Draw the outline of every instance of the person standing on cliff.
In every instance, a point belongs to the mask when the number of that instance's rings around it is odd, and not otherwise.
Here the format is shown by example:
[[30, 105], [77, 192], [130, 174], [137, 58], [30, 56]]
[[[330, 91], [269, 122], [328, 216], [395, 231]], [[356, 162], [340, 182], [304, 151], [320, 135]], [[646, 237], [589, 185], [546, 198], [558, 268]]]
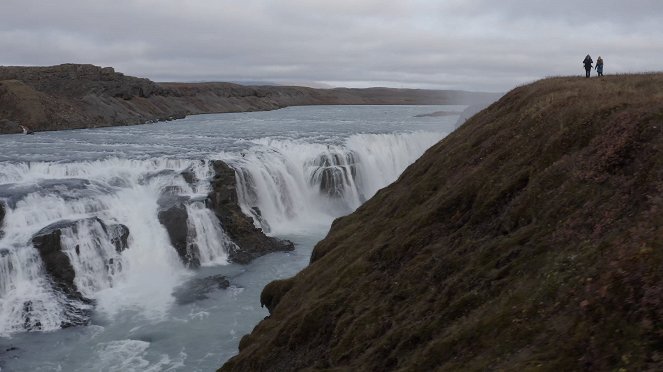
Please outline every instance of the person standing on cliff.
[[599, 56], [596, 62], [596, 64], [595, 68], [599, 77], [603, 76], [603, 60], [601, 56]]
[[586, 78], [589, 78], [592, 66], [593, 61], [589, 54], [588, 54], [583, 61], [584, 66], [586, 73]]

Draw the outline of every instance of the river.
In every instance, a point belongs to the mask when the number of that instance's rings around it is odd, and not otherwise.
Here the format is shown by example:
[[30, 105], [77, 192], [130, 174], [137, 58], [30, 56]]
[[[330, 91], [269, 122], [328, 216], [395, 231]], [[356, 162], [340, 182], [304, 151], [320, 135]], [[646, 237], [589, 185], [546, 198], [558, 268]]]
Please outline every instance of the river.
[[[263, 112], [201, 115], [170, 122], [142, 125], [0, 136], [0, 200], [7, 209], [0, 235], [0, 370], [11, 371], [213, 371], [236, 353], [239, 340], [268, 314], [259, 304], [259, 293], [270, 280], [292, 276], [306, 266], [313, 246], [325, 236], [334, 218], [350, 213], [378, 190], [396, 180], [402, 171], [454, 128], [457, 116], [414, 117], [436, 111], [461, 111], [465, 106], [306, 106]], [[240, 207], [269, 235], [295, 242], [295, 251], [265, 255], [244, 266], [227, 262], [227, 251], [234, 245], [203, 201], [210, 190], [211, 160], [225, 160], [237, 173]], [[31, 238], [42, 229], [64, 220], [74, 224], [62, 234], [62, 246], [73, 263], [77, 289], [94, 303], [75, 303], [54, 289]], [[180, 260], [157, 216], [160, 198], [167, 190], [192, 201], [187, 207], [190, 238], [201, 250], [200, 269], [188, 269]], [[217, 275], [226, 275], [231, 287], [206, 292], [203, 296], [185, 299], [190, 281]], [[107, 227], [121, 224], [129, 229], [128, 248], [118, 253], [111, 244]], [[89, 325], [63, 328], [63, 323], [89, 313]]]

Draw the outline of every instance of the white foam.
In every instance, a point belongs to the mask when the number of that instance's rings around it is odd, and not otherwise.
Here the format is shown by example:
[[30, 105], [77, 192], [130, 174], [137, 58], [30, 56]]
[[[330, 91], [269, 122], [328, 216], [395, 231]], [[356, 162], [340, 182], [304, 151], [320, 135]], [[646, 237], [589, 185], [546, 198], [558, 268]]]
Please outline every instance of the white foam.
[[[96, 300], [98, 312], [111, 319], [124, 311], [135, 312], [146, 319], [156, 321], [166, 316], [173, 303], [172, 290], [191, 274], [184, 267], [158, 217], [160, 196], [169, 190], [194, 200], [186, 205], [190, 243], [198, 247], [202, 267], [227, 264], [229, 250], [236, 248], [212, 212], [201, 202], [210, 190], [209, 179], [212, 174], [208, 160], [182, 160], [163, 158], [140, 160], [111, 158], [103, 160], [63, 163], [45, 162], [23, 163], [0, 163], [0, 191], [8, 205], [4, 227], [5, 235], [0, 241], [0, 335], [25, 330], [32, 322], [43, 330], [57, 329], [71, 315], [66, 298], [51, 289], [38, 253], [31, 243], [32, 237], [45, 226], [63, 220], [76, 222], [64, 230], [60, 241], [76, 272], [75, 284], [84, 296]], [[305, 234], [324, 232], [336, 217], [350, 213], [381, 188], [396, 180], [399, 174], [429, 147], [443, 137], [443, 133], [415, 132], [388, 134], [354, 134], [338, 145], [312, 143], [310, 139], [280, 140], [265, 138], [249, 141], [253, 145], [241, 154], [221, 153], [214, 157], [227, 161], [237, 172], [238, 197], [244, 213], [253, 217], [256, 225], [271, 235]], [[130, 230], [128, 249], [117, 253], [101, 223], [105, 225], [123, 224]], [[183, 170], [192, 173], [196, 180], [189, 185], [182, 176]], [[26, 325], [26, 303], [29, 303], [29, 321]]]
[[[238, 193], [244, 213], [253, 216], [258, 226], [273, 235], [295, 234], [326, 229], [336, 217], [350, 213], [379, 190], [394, 181], [406, 167], [422, 155], [424, 151], [443, 137], [444, 133], [426, 132], [391, 134], [358, 134], [350, 136], [343, 145], [332, 145], [309, 143], [303, 141], [264, 139], [254, 141], [255, 145], [242, 158], [228, 160], [236, 169], [238, 176]], [[328, 195], [321, 191], [323, 179], [320, 175], [321, 167], [330, 167], [330, 174], [338, 175], [334, 181], [342, 192], [335, 196]]]
[[98, 344], [95, 349], [98, 358], [93, 359], [93, 364], [88, 366], [89, 370], [95, 370], [112, 372], [155, 371], [172, 371], [184, 366], [184, 362], [186, 358], [186, 353], [180, 352], [176, 360], [171, 360], [169, 356], [165, 354], [158, 355], [159, 359], [153, 362], [149, 362], [148, 351], [150, 346], [149, 342], [137, 340], [117, 340]]

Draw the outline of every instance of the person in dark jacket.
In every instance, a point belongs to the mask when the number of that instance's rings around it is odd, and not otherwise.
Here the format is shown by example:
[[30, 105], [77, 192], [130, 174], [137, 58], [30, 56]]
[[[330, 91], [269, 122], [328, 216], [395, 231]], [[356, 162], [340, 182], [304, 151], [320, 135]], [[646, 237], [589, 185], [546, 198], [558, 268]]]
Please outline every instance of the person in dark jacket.
[[603, 76], [603, 60], [601, 56], [599, 56], [596, 62], [596, 64], [595, 68], [599, 77]]
[[584, 66], [586, 73], [586, 78], [589, 78], [592, 67], [593, 60], [592, 59], [589, 54], [588, 54], [583, 61]]

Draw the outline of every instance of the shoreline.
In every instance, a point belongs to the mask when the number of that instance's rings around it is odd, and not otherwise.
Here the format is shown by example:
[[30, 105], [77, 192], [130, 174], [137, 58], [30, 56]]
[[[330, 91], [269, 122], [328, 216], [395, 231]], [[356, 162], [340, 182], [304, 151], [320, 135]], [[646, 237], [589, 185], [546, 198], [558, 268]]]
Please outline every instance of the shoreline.
[[20, 124], [35, 132], [72, 129], [134, 125], [179, 119], [191, 115], [242, 112], [269, 111], [292, 106], [331, 105], [469, 105], [476, 103], [495, 100], [502, 94], [458, 91], [384, 88], [367, 88], [363, 89], [345, 88], [321, 89], [291, 86], [246, 86], [229, 83], [160, 83], [115, 72], [114, 68], [89, 65], [66, 64], [52, 67], [0, 67], [0, 134], [22, 133]]

